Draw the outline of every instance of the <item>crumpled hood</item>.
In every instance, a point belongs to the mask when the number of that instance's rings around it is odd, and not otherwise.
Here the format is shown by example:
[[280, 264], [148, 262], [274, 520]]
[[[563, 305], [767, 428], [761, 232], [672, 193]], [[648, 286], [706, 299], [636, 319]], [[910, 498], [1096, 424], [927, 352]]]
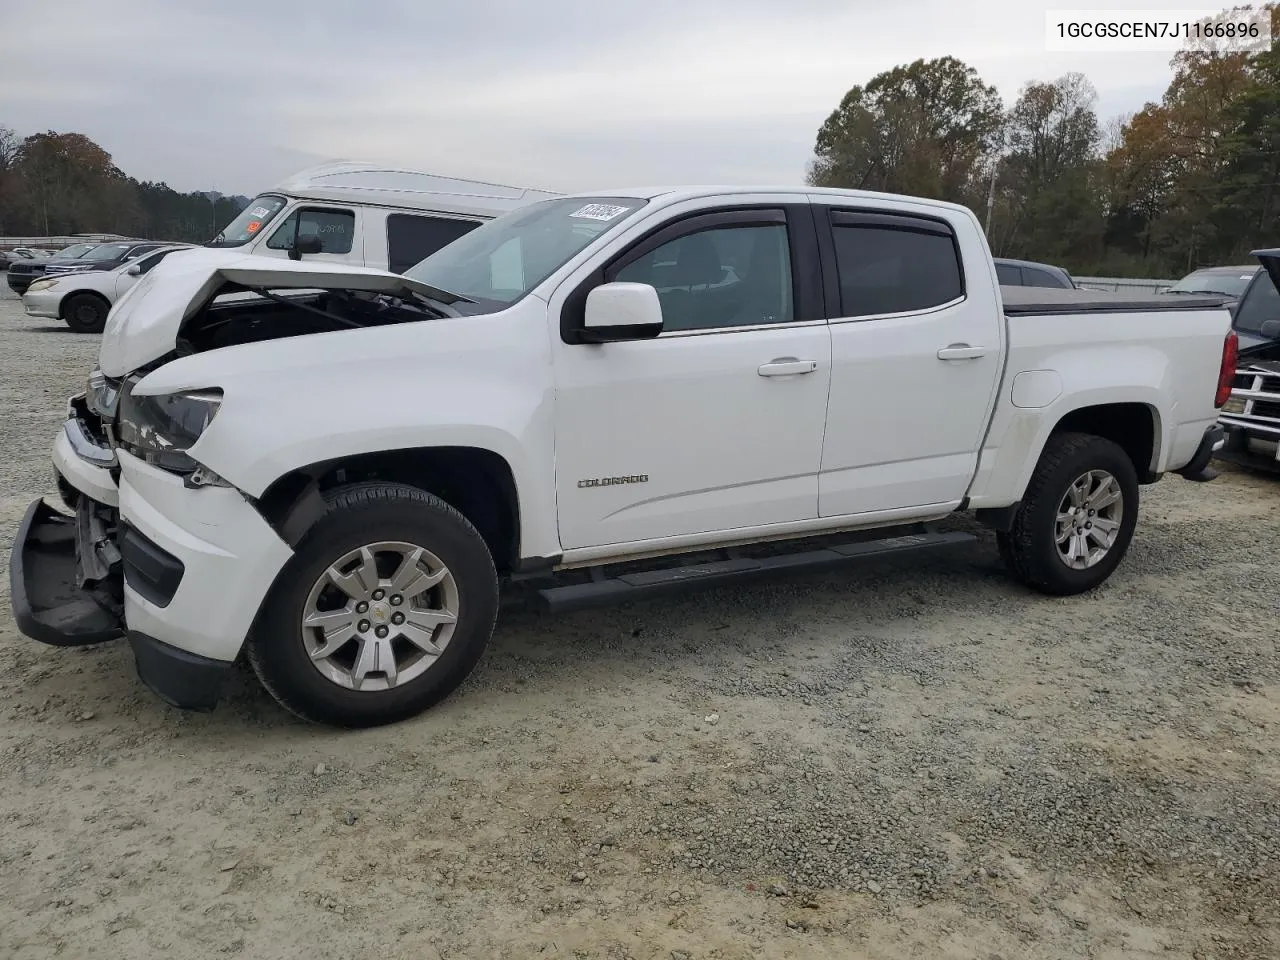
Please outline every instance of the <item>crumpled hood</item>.
[[107, 318], [99, 354], [99, 365], [104, 375], [118, 379], [173, 351], [184, 323], [228, 284], [304, 290], [337, 289], [390, 293], [412, 290], [440, 300], [442, 291], [387, 271], [322, 261], [295, 261], [214, 248], [199, 248], [171, 253], [143, 277], [118, 300]]

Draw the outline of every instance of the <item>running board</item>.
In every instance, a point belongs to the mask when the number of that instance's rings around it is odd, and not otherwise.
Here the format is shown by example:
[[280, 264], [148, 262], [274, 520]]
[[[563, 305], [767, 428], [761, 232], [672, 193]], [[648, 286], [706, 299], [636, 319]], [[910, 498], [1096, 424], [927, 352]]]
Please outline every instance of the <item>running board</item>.
[[733, 558], [678, 567], [604, 577], [599, 575], [599, 568], [592, 568], [593, 582], [545, 588], [538, 591], [543, 608], [549, 612], [558, 613], [668, 594], [694, 587], [710, 586], [793, 572], [809, 572], [858, 561], [974, 542], [978, 537], [964, 532], [930, 532], [832, 546], [797, 553], [757, 558]]

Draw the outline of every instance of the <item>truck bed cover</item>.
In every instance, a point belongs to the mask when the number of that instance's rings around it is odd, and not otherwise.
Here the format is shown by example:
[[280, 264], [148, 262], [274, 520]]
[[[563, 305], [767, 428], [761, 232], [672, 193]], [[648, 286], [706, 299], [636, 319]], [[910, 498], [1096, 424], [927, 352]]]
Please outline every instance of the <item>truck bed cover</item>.
[[1001, 286], [1000, 291], [1006, 316], [1029, 316], [1074, 313], [1157, 312], [1224, 308], [1231, 298], [1213, 295], [1154, 294], [1015, 286]]

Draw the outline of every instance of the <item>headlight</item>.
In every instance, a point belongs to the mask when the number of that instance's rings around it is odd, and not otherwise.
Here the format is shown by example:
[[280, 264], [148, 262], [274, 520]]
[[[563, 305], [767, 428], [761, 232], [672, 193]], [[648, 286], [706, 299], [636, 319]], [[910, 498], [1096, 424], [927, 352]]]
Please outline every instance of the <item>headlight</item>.
[[86, 387], [86, 404], [89, 410], [95, 413], [105, 421], [113, 421], [116, 415], [120, 392], [120, 382], [111, 380], [103, 375], [100, 369], [95, 368], [89, 376]]
[[176, 473], [193, 474], [200, 465], [185, 452], [197, 442], [218, 411], [223, 396], [220, 389], [198, 390], [151, 396], [135, 396], [127, 389], [120, 395], [118, 431], [120, 445], [127, 451], [153, 465]]
[[41, 279], [30, 284], [28, 288], [28, 292], [36, 292], [54, 287], [58, 281], [53, 279]]

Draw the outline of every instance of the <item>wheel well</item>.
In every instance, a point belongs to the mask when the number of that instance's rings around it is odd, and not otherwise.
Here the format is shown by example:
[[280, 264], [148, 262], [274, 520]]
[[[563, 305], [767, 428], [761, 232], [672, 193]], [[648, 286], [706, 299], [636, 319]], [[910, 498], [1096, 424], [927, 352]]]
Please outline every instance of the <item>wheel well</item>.
[[331, 460], [295, 470], [275, 480], [254, 505], [290, 546], [295, 546], [323, 512], [322, 492], [331, 488], [360, 481], [375, 480], [403, 483], [433, 493], [461, 512], [473, 524], [484, 539], [500, 572], [512, 570], [519, 557], [519, 511], [514, 478], [504, 458], [488, 450], [462, 447], [387, 451]]
[[68, 304], [78, 297], [85, 296], [99, 300], [109, 311], [111, 305], [105, 296], [96, 291], [88, 290], [77, 290], [63, 296], [59, 303], [59, 314], [61, 319], [66, 319], [66, 311]]
[[1083, 408], [1067, 413], [1055, 426], [1052, 433], [1077, 432], [1103, 437], [1117, 443], [1129, 456], [1141, 483], [1151, 483], [1160, 477], [1153, 471], [1156, 436], [1155, 415], [1149, 407], [1141, 403], [1116, 403]]

